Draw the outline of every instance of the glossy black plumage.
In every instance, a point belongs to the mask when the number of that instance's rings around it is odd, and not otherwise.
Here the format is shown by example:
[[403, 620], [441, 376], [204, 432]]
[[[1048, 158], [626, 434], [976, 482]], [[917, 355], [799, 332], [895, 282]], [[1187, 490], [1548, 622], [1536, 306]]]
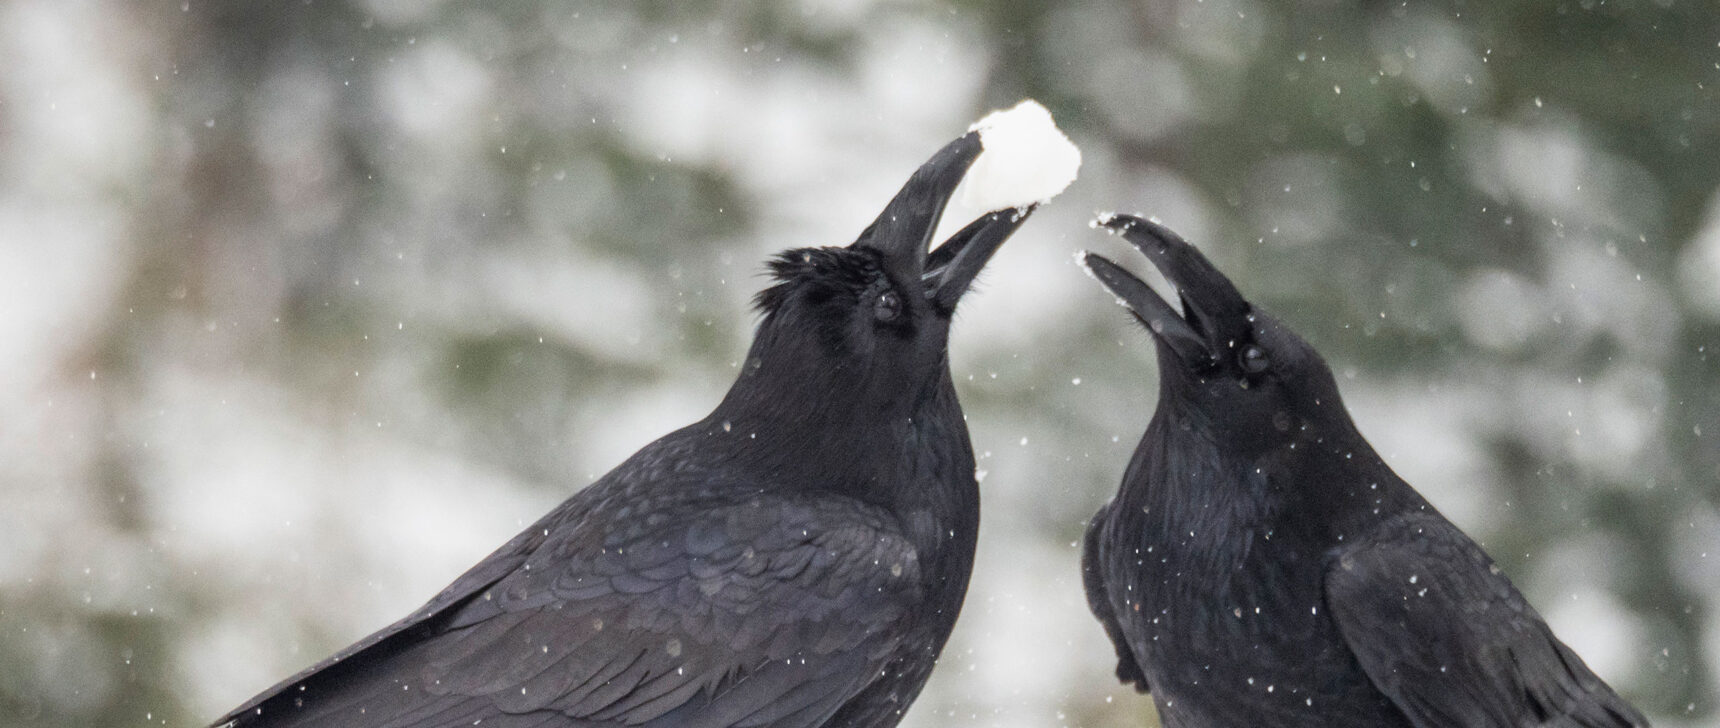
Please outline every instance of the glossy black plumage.
[[920, 690], [956, 619], [971, 571], [979, 511], [972, 450], [947, 368], [947, 334], [956, 299], [1029, 211], [992, 213], [975, 221], [929, 255], [926, 248], [950, 194], [981, 150], [971, 133], [949, 144], [924, 165], [851, 247], [789, 250], [771, 263], [776, 282], [758, 297], [763, 319], [737, 382], [712, 414], [647, 446], [509, 542], [412, 615], [256, 697], [216, 723], [233, 725], [391, 728], [644, 726], [651, 728], [894, 726]]
[[1253, 726], [1622, 727], [1647, 723], [1565, 647], [1481, 549], [1391, 471], [1356, 429], [1321, 356], [1282, 324], [1251, 306], [1199, 252], [1161, 225], [1121, 215], [1100, 221], [1138, 247], [1178, 290], [1181, 314], [1121, 266], [1091, 254], [1085, 264], [1154, 335], [1160, 372], [1159, 403], [1115, 497], [1093, 517], [1082, 560], [1089, 603], [1116, 647], [1119, 679], [1150, 693], [1169, 728]]

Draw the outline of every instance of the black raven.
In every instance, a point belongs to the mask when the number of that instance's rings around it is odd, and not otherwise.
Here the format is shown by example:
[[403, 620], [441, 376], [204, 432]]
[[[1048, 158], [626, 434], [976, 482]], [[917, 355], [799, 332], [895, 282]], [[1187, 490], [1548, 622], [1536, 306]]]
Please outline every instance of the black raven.
[[1153, 695], [1163, 723], [1171, 728], [1249, 726], [1584, 727], [1643, 726], [1647, 723], [1559, 640], [1484, 552], [1389, 468], [1356, 429], [1321, 356], [1283, 324], [1252, 306], [1200, 252], [1163, 226], [1132, 216], [1110, 216], [1099, 221], [1138, 247], [1177, 289], [1182, 315], [1139, 279], [1099, 255], [1087, 254], [1085, 265], [1153, 335], [1161, 378], [1157, 408], [1112, 501], [1098, 511], [1087, 530], [1082, 565], [1089, 604], [1115, 645], [1119, 679]]
[[947, 364], [948, 330], [958, 300], [990, 257], [1031, 212], [1031, 207], [987, 213], [927, 253], [946, 202], [983, 147], [971, 132], [942, 148], [916, 172], [873, 223], [849, 246], [789, 250], [770, 261], [775, 283], [756, 298], [763, 316], [737, 381], [711, 415], [650, 444], [494, 552], [416, 612], [261, 694], [216, 722], [221, 725], [393, 728], [734, 727], [894, 726], [920, 690], [956, 620], [971, 573], [978, 522], [978, 495], [972, 449]]

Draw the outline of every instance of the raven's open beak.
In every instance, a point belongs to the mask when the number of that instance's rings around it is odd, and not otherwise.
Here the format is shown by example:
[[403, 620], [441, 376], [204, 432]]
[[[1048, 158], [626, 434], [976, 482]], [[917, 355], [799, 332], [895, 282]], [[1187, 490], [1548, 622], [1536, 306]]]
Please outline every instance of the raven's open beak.
[[995, 251], [1031, 214], [1033, 207], [988, 212], [956, 233], [934, 251], [927, 250], [946, 206], [971, 164], [983, 150], [978, 133], [970, 132], [943, 147], [918, 169], [852, 247], [872, 249], [880, 253], [891, 278], [904, 282], [922, 280], [927, 298], [947, 316]]
[[969, 224], [931, 252], [922, 279], [926, 288], [926, 295], [941, 312], [948, 314], [953, 311], [960, 298], [969, 288], [980, 271], [1006, 239], [1038, 208], [1036, 204], [1023, 208], [1012, 208], [987, 213]]
[[1117, 296], [1163, 345], [1167, 346], [1192, 368], [1199, 370], [1209, 368], [1246, 338], [1252, 325], [1251, 307], [1232, 284], [1197, 249], [1164, 226], [1130, 215], [1111, 215], [1100, 218], [1097, 223], [1122, 236], [1142, 251], [1178, 291], [1181, 314], [1137, 277], [1103, 256], [1087, 252], [1081, 260], [1099, 281]]

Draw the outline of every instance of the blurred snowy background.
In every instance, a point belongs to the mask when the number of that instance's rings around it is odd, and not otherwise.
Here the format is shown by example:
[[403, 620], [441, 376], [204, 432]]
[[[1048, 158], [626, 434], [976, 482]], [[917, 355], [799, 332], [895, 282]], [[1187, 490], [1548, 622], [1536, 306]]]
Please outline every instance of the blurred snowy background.
[[1083, 246], [1121, 253], [1120, 243], [1085, 227], [1096, 209], [1153, 213], [1205, 247], [1255, 301], [1278, 313], [1326, 353], [1364, 430], [1394, 466], [1487, 547], [1588, 662], [1665, 726], [1716, 725], [1720, 622], [1720, 10], [1691, 0], [1001, 2], [755, 2], [0, 0], [0, 679], [0, 726], [194, 726], [415, 607], [513, 533], [650, 439], [700, 416], [719, 400], [749, 339], [762, 259], [785, 246], [848, 243], [920, 161], [982, 113], [1031, 95], [1047, 103], [1087, 156], [1081, 179], [1009, 243], [962, 309], [951, 356], [985, 477], [980, 561], [963, 619], [909, 726], [1150, 726], [1150, 702], [1114, 684], [1111, 652], [1081, 601], [1075, 543], [1089, 514], [1110, 494], [1153, 405], [1151, 344], [1071, 261]]

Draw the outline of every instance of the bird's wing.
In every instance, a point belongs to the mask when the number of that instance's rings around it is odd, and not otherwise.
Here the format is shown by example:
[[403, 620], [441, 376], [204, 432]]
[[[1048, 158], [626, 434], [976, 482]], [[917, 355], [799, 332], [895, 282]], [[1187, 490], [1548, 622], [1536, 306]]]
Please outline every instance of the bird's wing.
[[1085, 536], [1082, 557], [1083, 582], [1089, 608], [1103, 627], [1115, 650], [1117, 657], [1116, 676], [1121, 683], [1133, 685], [1138, 692], [1147, 693], [1150, 687], [1115, 616], [1104, 574], [1105, 561], [1100, 552], [1103, 528], [1109, 520], [1112, 509], [1109, 503], [1097, 512], [1089, 523]]
[[1575, 728], [1646, 726], [1645, 718], [1620, 698], [1550, 631], [1544, 621], [1477, 545], [1440, 516], [1419, 513], [1392, 519], [1330, 555], [1325, 582], [1326, 607], [1369, 679], [1419, 728], [1442, 726], [1553, 726]]
[[354, 677], [299, 694], [298, 718], [278, 725], [361, 726], [368, 728], [451, 728], [455, 726], [592, 726], [809, 728], [819, 725], [882, 673], [901, 639], [892, 629], [922, 600], [918, 555], [889, 515], [851, 501], [761, 495], [744, 502], [682, 503], [680, 510], [614, 502], [595, 508], [580, 522], [552, 533], [518, 568], [436, 621], [434, 632]]
[[389, 649], [402, 639], [401, 634], [423, 626], [426, 622], [472, 598], [521, 566], [542, 539], [543, 526], [558, 514], [552, 513], [536, 526], [520, 534], [469, 570], [415, 612], [265, 690], [214, 723], [218, 726], [233, 725], [235, 721], [256, 711], [262, 704], [281, 697], [313, 676], [329, 674], [345, 670], [349, 661], [362, 654], [369, 656]]

